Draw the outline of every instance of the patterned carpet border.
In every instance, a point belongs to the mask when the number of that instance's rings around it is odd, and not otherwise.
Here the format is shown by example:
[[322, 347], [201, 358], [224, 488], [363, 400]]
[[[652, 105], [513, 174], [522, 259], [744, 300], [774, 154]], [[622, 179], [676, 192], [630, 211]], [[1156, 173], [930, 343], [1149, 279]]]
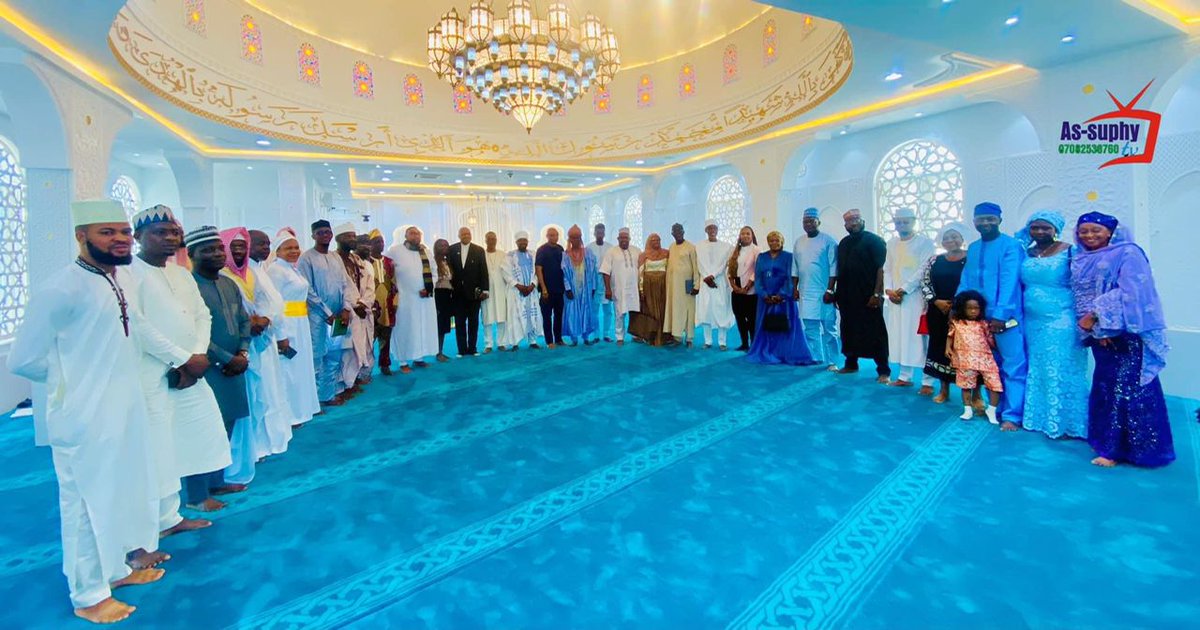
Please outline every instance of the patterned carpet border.
[[926, 515], [942, 496], [970, 457], [993, 429], [985, 422], [964, 422], [954, 419], [936, 431], [863, 499], [804, 555], [791, 566], [739, 616], [727, 626], [727, 630], [819, 629], [841, 627], [851, 606], [922, 523]]
[[620, 459], [613, 463], [474, 524], [451, 533], [433, 542], [311, 593], [243, 620], [235, 628], [332, 628], [346, 624], [393, 603], [476, 561], [510, 547], [520, 541], [720, 441], [834, 385], [813, 373], [769, 398], [767, 402], [751, 410], [740, 407]]

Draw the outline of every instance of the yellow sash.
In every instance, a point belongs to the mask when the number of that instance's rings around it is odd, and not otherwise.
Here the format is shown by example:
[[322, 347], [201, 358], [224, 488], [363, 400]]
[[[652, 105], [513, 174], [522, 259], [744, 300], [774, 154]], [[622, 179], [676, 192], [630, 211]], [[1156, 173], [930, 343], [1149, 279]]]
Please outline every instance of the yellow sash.
[[290, 301], [285, 302], [284, 313], [285, 317], [306, 317], [308, 313], [307, 305], [307, 301]]

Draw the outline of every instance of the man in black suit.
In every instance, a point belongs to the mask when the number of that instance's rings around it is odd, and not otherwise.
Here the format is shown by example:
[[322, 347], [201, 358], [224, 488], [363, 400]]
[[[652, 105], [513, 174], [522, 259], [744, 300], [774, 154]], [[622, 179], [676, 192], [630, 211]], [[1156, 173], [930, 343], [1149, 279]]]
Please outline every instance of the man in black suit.
[[459, 231], [460, 242], [450, 246], [446, 259], [451, 267], [456, 337], [459, 355], [471, 356], [476, 354], [477, 339], [479, 327], [480, 306], [482, 301], [488, 299], [489, 279], [485, 251], [481, 246], [471, 244], [471, 230], [463, 226]]

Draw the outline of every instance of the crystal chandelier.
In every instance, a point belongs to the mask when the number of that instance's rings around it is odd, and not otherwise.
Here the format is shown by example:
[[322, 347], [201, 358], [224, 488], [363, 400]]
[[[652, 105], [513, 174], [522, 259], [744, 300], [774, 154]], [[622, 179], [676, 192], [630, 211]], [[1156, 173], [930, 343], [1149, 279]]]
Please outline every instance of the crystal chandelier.
[[427, 52], [430, 70], [453, 85], [463, 84], [479, 98], [491, 103], [499, 112], [510, 115], [529, 132], [543, 116], [553, 114], [586, 93], [593, 85], [604, 87], [612, 80], [621, 65], [615, 33], [590, 12], [576, 26], [564, 2], [551, 2], [544, 18], [536, 15], [530, 0], [513, 0], [508, 3], [506, 17], [496, 17], [489, 2], [477, 1], [470, 5], [465, 21], [453, 7], [428, 32]]

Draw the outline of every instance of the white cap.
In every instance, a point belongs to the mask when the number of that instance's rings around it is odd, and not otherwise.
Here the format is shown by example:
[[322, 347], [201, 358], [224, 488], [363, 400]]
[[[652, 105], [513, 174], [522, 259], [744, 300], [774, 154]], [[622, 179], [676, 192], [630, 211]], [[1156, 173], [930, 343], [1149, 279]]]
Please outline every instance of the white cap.
[[524, 230], [516, 232], [514, 240], [519, 240], [523, 239], [528, 240], [529, 236], [528, 232]]
[[352, 233], [356, 232], [356, 227], [353, 222], [346, 222], [335, 227], [333, 231], [335, 237], [348, 233]]
[[717, 226], [717, 225], [716, 221], [712, 219], [709, 219], [705, 221], [704, 226], [706, 228], [710, 226]]

